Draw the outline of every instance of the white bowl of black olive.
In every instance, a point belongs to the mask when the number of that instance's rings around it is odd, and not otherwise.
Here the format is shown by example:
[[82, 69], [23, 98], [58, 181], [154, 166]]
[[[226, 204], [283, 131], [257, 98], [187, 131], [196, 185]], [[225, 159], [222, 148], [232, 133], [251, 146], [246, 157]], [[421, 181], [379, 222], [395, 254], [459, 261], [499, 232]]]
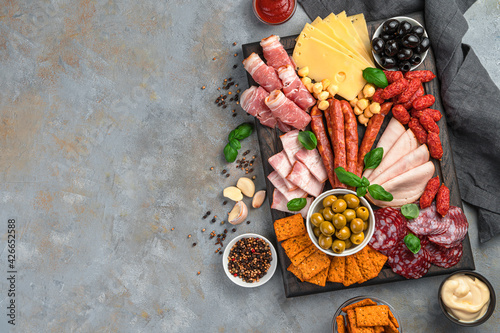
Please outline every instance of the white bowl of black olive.
[[373, 35], [372, 42], [372, 51], [374, 58], [378, 65], [387, 70], [399, 70], [405, 72], [416, 69], [424, 60], [427, 56], [430, 45], [430, 41], [426, 31], [418, 21], [409, 17], [399, 16], [388, 19], [378, 27]]

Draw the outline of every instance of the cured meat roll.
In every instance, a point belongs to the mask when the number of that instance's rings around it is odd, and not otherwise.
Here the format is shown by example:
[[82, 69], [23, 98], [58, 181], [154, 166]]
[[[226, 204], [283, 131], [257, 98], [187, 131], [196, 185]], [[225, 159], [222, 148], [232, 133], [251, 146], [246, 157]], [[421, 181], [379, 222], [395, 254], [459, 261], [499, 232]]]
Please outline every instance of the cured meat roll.
[[279, 90], [274, 90], [269, 96], [265, 98], [265, 102], [271, 111], [273, 116], [285, 124], [293, 127], [300, 130], [304, 130], [306, 126], [310, 123], [311, 117], [303, 110], [290, 100]]
[[279, 67], [278, 72], [279, 78], [281, 79], [283, 86], [283, 91], [286, 97], [290, 99], [306, 112], [308, 112], [310, 108], [316, 104], [316, 100], [307, 89], [302, 82], [296, 73], [294, 67], [290, 65]]
[[260, 43], [263, 49], [263, 53], [268, 65], [272, 67], [277, 70], [282, 66], [290, 65], [293, 67], [295, 67], [290, 58], [288, 54], [279, 40], [280, 40], [279, 36], [272, 35], [267, 38], [262, 39]]
[[282, 84], [275, 70], [264, 63], [260, 57], [256, 53], [252, 53], [249, 57], [246, 58], [243, 62], [244, 67], [256, 82], [266, 90], [266, 91], [271, 92], [274, 90], [282, 88]]
[[270, 94], [261, 87], [253, 86], [243, 92], [241, 96], [240, 101], [242, 108], [249, 114], [255, 117], [259, 120], [262, 125], [273, 128], [277, 125], [277, 120], [273, 116], [271, 111], [265, 103], [265, 98]]

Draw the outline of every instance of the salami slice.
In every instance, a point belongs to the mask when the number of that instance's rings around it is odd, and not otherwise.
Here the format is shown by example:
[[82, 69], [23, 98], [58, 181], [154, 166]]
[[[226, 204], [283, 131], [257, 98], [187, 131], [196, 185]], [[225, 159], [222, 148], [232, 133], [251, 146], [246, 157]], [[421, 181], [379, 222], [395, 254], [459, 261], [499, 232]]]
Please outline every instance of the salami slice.
[[430, 242], [424, 246], [429, 254], [430, 258], [430, 262], [437, 266], [445, 268], [449, 268], [457, 264], [460, 260], [462, 256], [463, 252], [463, 248], [462, 243], [454, 247], [450, 248], [445, 248], [437, 245], [431, 242]]
[[389, 207], [379, 209], [374, 212], [375, 222], [375, 232], [369, 243], [373, 248], [387, 255], [390, 251], [399, 241], [403, 239], [406, 234], [406, 220], [399, 210], [394, 208]]
[[444, 233], [449, 227], [452, 220], [443, 218], [437, 213], [435, 202], [431, 206], [421, 210], [418, 217], [414, 219], [408, 221], [407, 226], [412, 232], [418, 235], [435, 235]]
[[398, 274], [408, 279], [418, 279], [426, 274], [431, 266], [429, 252], [423, 247], [417, 254], [413, 254], [406, 246], [404, 242], [400, 241], [388, 256], [388, 262], [394, 273]]
[[434, 243], [443, 247], [449, 248], [457, 246], [465, 237], [467, 233], [468, 229], [468, 223], [466, 217], [461, 208], [455, 206], [451, 206], [447, 214], [443, 218], [443, 220], [449, 220], [450, 225], [448, 229], [444, 232], [440, 234], [436, 235], [429, 236], [429, 240]]

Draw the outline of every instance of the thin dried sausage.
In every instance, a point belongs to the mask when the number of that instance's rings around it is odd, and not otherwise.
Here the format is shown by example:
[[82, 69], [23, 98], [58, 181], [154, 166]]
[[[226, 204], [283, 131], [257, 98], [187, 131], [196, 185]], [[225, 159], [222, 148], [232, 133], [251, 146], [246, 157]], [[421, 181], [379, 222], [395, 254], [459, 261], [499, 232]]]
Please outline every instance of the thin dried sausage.
[[[345, 134], [346, 148], [346, 160], [347, 166], [346, 170], [353, 173], [357, 174], [357, 166], [358, 144], [358, 140], [357, 121], [350, 104], [347, 101], [343, 100], [341, 102], [341, 106], [344, 117]], [[358, 176], [362, 176], [359, 173]]]
[[334, 171], [334, 157], [332, 149], [324, 126], [322, 113], [316, 105], [312, 109], [310, 114], [312, 119], [311, 122], [311, 128], [317, 139], [317, 147], [327, 172], [330, 183], [333, 188], [335, 176]]
[[[340, 167], [347, 168], [346, 153], [345, 134], [344, 123], [344, 116], [342, 111], [341, 104], [339, 100], [333, 99], [333, 101], [330, 105], [330, 120], [332, 131], [331, 141], [332, 143], [334, 155], [334, 168]], [[335, 187], [346, 188], [346, 185], [342, 184], [335, 175]]]

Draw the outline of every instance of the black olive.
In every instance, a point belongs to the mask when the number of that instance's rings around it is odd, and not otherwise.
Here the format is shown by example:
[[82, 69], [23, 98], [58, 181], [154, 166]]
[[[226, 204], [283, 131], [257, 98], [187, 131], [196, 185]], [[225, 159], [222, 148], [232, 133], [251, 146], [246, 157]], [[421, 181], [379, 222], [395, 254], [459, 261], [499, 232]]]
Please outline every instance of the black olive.
[[398, 67], [400, 71], [406, 72], [410, 70], [411, 69], [411, 65], [409, 61], [404, 61], [399, 63], [399, 67]]
[[413, 50], [406, 48], [401, 48], [398, 53], [397, 55], [397, 59], [400, 61], [406, 60], [410, 59], [413, 55]]
[[414, 48], [419, 45], [420, 41], [419, 37], [415, 34], [408, 34], [403, 37], [402, 42], [403, 46], [409, 48]]
[[418, 53], [423, 53], [429, 49], [430, 45], [430, 40], [426, 37], [424, 37], [420, 42], [420, 44], [415, 48], [415, 52]]
[[415, 65], [419, 64], [422, 60], [421, 56], [419, 55], [421, 54], [414, 54], [409, 60], [409, 61], [411, 65]]
[[424, 32], [424, 28], [420, 26], [414, 26], [411, 31], [413, 33], [414, 33], [421, 38], [423, 36]]
[[395, 58], [391, 57], [383, 57], [380, 59], [381, 65], [381, 66], [387, 69], [390, 69], [396, 67], [396, 62]]
[[385, 44], [385, 42], [382, 38], [378, 37], [372, 40], [372, 47], [373, 51], [377, 54], [383, 53]]
[[385, 22], [384, 23], [382, 27], [382, 31], [389, 34], [393, 34], [396, 33], [400, 24], [396, 19], [391, 19]]
[[390, 40], [386, 42], [385, 45], [384, 51], [386, 55], [390, 57], [394, 56], [398, 53], [399, 49], [399, 47], [396, 40]]
[[399, 26], [397, 30], [397, 35], [399, 36], [403, 36], [407, 34], [411, 31], [412, 27], [412, 26], [409, 22], [405, 21], [402, 21], [399, 25]]
[[381, 38], [385, 41], [387, 41], [395, 38], [395, 35], [393, 34], [382, 33], [378, 36]]

